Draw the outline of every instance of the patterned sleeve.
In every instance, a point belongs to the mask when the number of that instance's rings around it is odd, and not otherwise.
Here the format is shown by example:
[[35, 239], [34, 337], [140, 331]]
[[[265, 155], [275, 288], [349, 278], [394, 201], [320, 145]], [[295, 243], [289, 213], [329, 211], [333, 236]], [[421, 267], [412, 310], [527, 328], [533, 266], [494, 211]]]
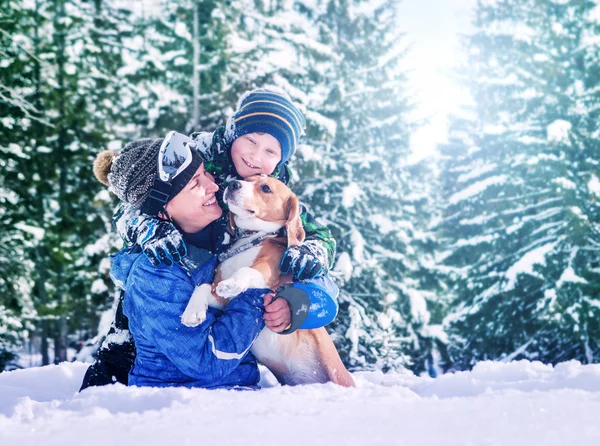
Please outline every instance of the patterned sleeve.
[[321, 264], [326, 266], [330, 269], [332, 268], [335, 259], [336, 247], [336, 242], [327, 226], [319, 223], [308, 211], [304, 205], [301, 205], [301, 218], [306, 235], [304, 243], [316, 249], [313, 249], [318, 252], [321, 259]]

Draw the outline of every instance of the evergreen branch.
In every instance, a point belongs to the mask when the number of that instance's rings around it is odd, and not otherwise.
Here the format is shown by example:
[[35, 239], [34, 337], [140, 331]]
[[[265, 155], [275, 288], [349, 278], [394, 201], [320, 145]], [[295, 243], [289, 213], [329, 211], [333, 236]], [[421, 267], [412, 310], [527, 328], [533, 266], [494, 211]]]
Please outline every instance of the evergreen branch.
[[[14, 90], [5, 86], [2, 84], [0, 84], [0, 100], [20, 109], [25, 115], [25, 117], [36, 121], [42, 124], [46, 125], [50, 127], [54, 127], [55, 126], [48, 121], [34, 115], [33, 112], [39, 112], [33, 105], [17, 95], [14, 94]], [[10, 94], [10, 96], [4, 95], [5, 91]]]
[[12, 36], [7, 32], [0, 28], [0, 33], [4, 34], [6, 36], [14, 43], [32, 58], [41, 64], [42, 62], [43, 61], [28, 50], [14, 40]]

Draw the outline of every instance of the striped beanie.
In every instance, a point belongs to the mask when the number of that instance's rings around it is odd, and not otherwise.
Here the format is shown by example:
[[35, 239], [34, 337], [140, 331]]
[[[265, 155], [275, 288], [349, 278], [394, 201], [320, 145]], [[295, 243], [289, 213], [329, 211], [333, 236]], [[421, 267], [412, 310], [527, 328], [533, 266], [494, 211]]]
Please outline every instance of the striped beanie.
[[282, 158], [279, 164], [287, 162], [294, 154], [300, 138], [304, 134], [305, 122], [304, 116], [285, 93], [266, 89], [255, 89], [243, 95], [239, 100], [237, 109], [228, 124], [228, 129], [233, 131], [233, 140], [250, 133], [266, 133], [272, 135], [280, 142], [282, 153]]

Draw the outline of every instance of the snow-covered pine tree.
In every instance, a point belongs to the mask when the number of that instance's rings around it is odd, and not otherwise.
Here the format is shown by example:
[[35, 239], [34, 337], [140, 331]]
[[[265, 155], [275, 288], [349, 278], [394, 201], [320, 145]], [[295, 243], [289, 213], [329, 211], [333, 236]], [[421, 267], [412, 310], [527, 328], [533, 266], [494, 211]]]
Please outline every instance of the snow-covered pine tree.
[[[84, 46], [86, 50], [82, 52], [82, 71], [89, 70], [84, 82], [80, 81], [81, 94], [87, 98], [87, 110], [94, 124], [93, 129], [89, 124], [85, 127], [90, 130], [87, 140], [87, 163], [84, 167], [87, 174], [98, 151], [123, 145], [134, 135], [138, 116], [133, 114], [131, 105], [139, 102], [139, 85], [134, 84], [127, 76], [120, 76], [120, 70], [132, 59], [126, 59], [125, 54], [131, 55], [133, 51], [128, 45], [136, 31], [133, 25], [133, 12], [120, 0], [97, 0], [91, 3], [82, 2], [81, 10], [86, 21]], [[70, 328], [73, 338], [80, 343], [94, 334], [103, 313], [112, 307], [114, 291], [109, 275], [110, 262], [107, 256], [121, 248], [122, 242], [119, 236], [111, 230], [111, 218], [117, 199], [92, 178], [86, 198], [94, 209], [94, 219], [88, 216], [87, 220], [93, 223], [94, 230], [89, 235], [76, 263], [78, 268], [78, 299], [74, 300], [71, 310], [71, 318], [75, 321]]]
[[[142, 125], [141, 132], [146, 136], [161, 136], [168, 130], [174, 129], [185, 132], [198, 131], [211, 131], [224, 123], [226, 118], [232, 111], [241, 93], [265, 82], [273, 70], [271, 60], [264, 55], [270, 50], [261, 34], [264, 28], [265, 18], [261, 11], [264, 5], [248, 0], [225, 1], [221, 0], [204, 1], [187, 0], [175, 2], [161, 2], [157, 10], [136, 21], [136, 33], [131, 42], [132, 51], [131, 62], [120, 72], [140, 85], [139, 94], [143, 96], [139, 104], [132, 104], [133, 109], [137, 109], [137, 116], [148, 116], [138, 121]], [[198, 122], [194, 122], [194, 91], [197, 91]], [[197, 65], [197, 79], [194, 73], [194, 60], [196, 53]]]
[[419, 272], [423, 267], [423, 248], [431, 239], [426, 235], [427, 201], [419, 192], [419, 168], [408, 164], [411, 125], [408, 116], [410, 102], [406, 92], [406, 78], [399, 65], [406, 50], [402, 34], [398, 32], [396, 5], [391, 1], [380, 2], [374, 7], [363, 1], [332, 0], [326, 3], [323, 12], [317, 19], [320, 44], [330, 49], [333, 56], [328, 63], [323, 63], [319, 79], [308, 92], [313, 112], [308, 117], [314, 121], [309, 128], [309, 147], [304, 147], [296, 165], [300, 173], [299, 193], [309, 204], [314, 214], [330, 226], [338, 243], [338, 260], [336, 268], [346, 280], [341, 294], [341, 310], [333, 329], [334, 338], [346, 363], [353, 368], [393, 369], [406, 365], [422, 371], [425, 367], [416, 327], [428, 324], [426, 298], [434, 296], [423, 291]]
[[[42, 363], [50, 362], [48, 339], [54, 338], [55, 361], [66, 360], [69, 335], [75, 328], [82, 328], [97, 323], [96, 309], [92, 302], [91, 284], [96, 273], [96, 262], [86, 262], [85, 248], [103, 234], [104, 222], [92, 199], [101, 188], [92, 175], [92, 164], [94, 157], [112, 137], [119, 112], [121, 85], [115, 73], [120, 63], [119, 30], [115, 28], [118, 18], [122, 26], [128, 22], [108, 2], [60, 1], [38, 0], [23, 5], [21, 9], [27, 28], [13, 28], [9, 35], [15, 55], [7, 67], [7, 75], [13, 79], [14, 97], [22, 98], [33, 106], [34, 117], [10, 111], [16, 122], [10, 129], [3, 129], [3, 134], [10, 143], [8, 148], [13, 155], [9, 160], [9, 169], [5, 172], [6, 186], [15, 205], [9, 208], [11, 221], [18, 228], [27, 230], [33, 235], [30, 242], [19, 247], [26, 255], [19, 261], [28, 266], [27, 282], [31, 284], [31, 296], [38, 314], [35, 324], [42, 342]], [[10, 20], [21, 20], [15, 10]]]
[[443, 235], [451, 242], [444, 262], [455, 271], [455, 307], [446, 320], [451, 336], [450, 352], [456, 368], [464, 369], [483, 359], [534, 359], [552, 363], [569, 359], [594, 362], [600, 353], [600, 306], [598, 302], [599, 269], [598, 206], [599, 120], [600, 80], [598, 66], [600, 50], [597, 44], [599, 9], [596, 1], [565, 1], [506, 0], [479, 2], [476, 10], [475, 33], [466, 40], [471, 92], [475, 105], [470, 116], [454, 123], [457, 131], [452, 144], [442, 149], [451, 160], [445, 172], [446, 208]]
[[19, 169], [20, 164], [27, 159], [27, 154], [14, 142], [22, 138], [30, 129], [33, 120], [41, 118], [35, 106], [22, 92], [34, 89], [34, 74], [31, 68], [33, 59], [26, 36], [33, 35], [34, 30], [31, 24], [31, 11], [19, 2], [8, 2], [0, 11], [0, 95], [0, 328], [0, 371], [4, 370], [15, 358], [14, 352], [20, 343], [25, 325], [21, 319], [25, 316], [33, 317], [34, 313], [29, 295], [30, 287], [27, 280], [31, 265], [24, 257], [24, 251], [29, 241], [35, 238], [36, 231], [21, 223], [19, 208], [19, 196], [14, 190], [17, 183], [26, 177]]

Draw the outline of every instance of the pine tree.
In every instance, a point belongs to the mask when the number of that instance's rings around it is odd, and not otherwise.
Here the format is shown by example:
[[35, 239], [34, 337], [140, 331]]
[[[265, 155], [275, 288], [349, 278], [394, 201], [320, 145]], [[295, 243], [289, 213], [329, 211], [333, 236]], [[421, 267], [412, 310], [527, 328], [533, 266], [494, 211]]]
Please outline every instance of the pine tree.
[[[136, 51], [135, 60], [121, 71], [130, 81], [139, 85], [140, 102], [132, 108], [133, 114], [137, 116], [144, 136], [162, 136], [169, 130], [175, 129], [183, 132], [210, 131], [223, 124], [232, 111], [239, 96], [244, 92], [265, 82], [269, 72], [265, 53], [269, 50], [260, 45], [264, 18], [250, 0], [237, 0], [228, 3], [222, 0], [204, 1], [187, 0], [176, 2], [166, 2], [161, 5], [160, 13], [143, 18], [136, 23], [136, 36], [131, 42]], [[198, 61], [196, 74], [194, 70], [195, 56]], [[194, 118], [195, 109], [199, 117]]]
[[37, 59], [32, 50], [31, 40], [26, 37], [34, 34], [31, 11], [20, 3], [10, 2], [0, 10], [0, 49], [2, 70], [0, 72], [0, 164], [0, 328], [0, 372], [16, 358], [14, 352], [22, 340], [23, 331], [26, 325], [22, 318], [34, 317], [35, 313], [29, 294], [31, 287], [27, 279], [32, 269], [32, 265], [25, 256], [25, 251], [39, 236], [39, 232], [22, 221], [20, 209], [21, 200], [17, 192], [19, 183], [26, 178], [21, 166], [30, 158], [17, 143], [31, 131], [32, 123], [41, 121], [42, 117], [34, 102], [22, 93], [35, 88], [34, 72], [31, 68], [33, 61]]
[[[37, 326], [42, 343], [42, 363], [47, 364], [50, 360], [48, 338], [54, 339], [54, 361], [67, 360], [67, 348], [74, 330], [97, 324], [96, 309], [92, 302], [91, 284], [96, 273], [96, 262], [87, 262], [86, 247], [95, 242], [105, 229], [106, 216], [99, 213], [93, 198], [103, 187], [93, 178], [92, 165], [95, 156], [115, 135], [124, 86], [115, 71], [121, 66], [121, 38], [127, 17], [106, 2], [63, 1], [40, 0], [11, 12], [10, 20], [19, 21], [23, 26], [11, 30], [9, 38], [15, 43], [7, 76], [15, 97], [23, 99], [31, 108], [10, 109], [8, 114], [16, 118], [16, 125], [2, 131], [10, 143], [8, 148], [12, 153], [5, 175], [5, 188], [10, 191], [14, 205], [6, 210], [14, 227], [24, 229], [33, 235], [27, 243], [16, 240], [15, 252], [24, 251], [22, 263], [27, 266], [25, 282], [30, 284], [31, 296], [39, 318], [30, 321]], [[19, 281], [18, 275], [14, 275], [15, 284]]]
[[419, 260], [430, 240], [424, 231], [428, 224], [421, 219], [428, 204], [425, 195], [416, 193], [420, 166], [409, 166], [410, 101], [406, 94], [406, 78], [399, 66], [405, 51], [403, 36], [398, 32], [396, 9], [393, 2], [383, 2], [373, 9], [367, 2], [329, 1], [316, 22], [320, 45], [330, 49], [332, 56], [329, 61], [321, 61], [320, 72], [314, 74], [315, 84], [309, 87], [308, 96], [312, 109], [309, 115], [308, 147], [304, 147], [297, 165], [300, 172], [299, 195], [307, 200], [314, 214], [330, 226], [338, 243], [338, 272], [347, 279], [342, 289], [340, 314], [333, 328], [335, 340], [346, 363], [354, 368], [373, 368], [387, 370], [407, 365], [421, 370], [425, 367], [419, 342], [420, 325], [428, 325], [428, 310], [419, 313], [417, 303], [424, 304], [424, 296], [433, 297], [423, 291], [418, 272], [425, 266]]
[[571, 358], [593, 363], [600, 355], [597, 299], [598, 267], [597, 197], [599, 134], [596, 128], [599, 110], [598, 47], [592, 42], [599, 26], [593, 13], [597, 6], [593, 1], [565, 2], [561, 1], [506, 0], [495, 2], [479, 2], [475, 19], [476, 32], [467, 39], [470, 75], [469, 84], [475, 104], [474, 110], [464, 119], [454, 120], [455, 138], [444, 150], [451, 159], [445, 172], [446, 208], [443, 234], [451, 244], [444, 261], [455, 274], [455, 308], [446, 320], [451, 336], [450, 352], [457, 368], [466, 368], [483, 359], [535, 359], [553, 363]]

